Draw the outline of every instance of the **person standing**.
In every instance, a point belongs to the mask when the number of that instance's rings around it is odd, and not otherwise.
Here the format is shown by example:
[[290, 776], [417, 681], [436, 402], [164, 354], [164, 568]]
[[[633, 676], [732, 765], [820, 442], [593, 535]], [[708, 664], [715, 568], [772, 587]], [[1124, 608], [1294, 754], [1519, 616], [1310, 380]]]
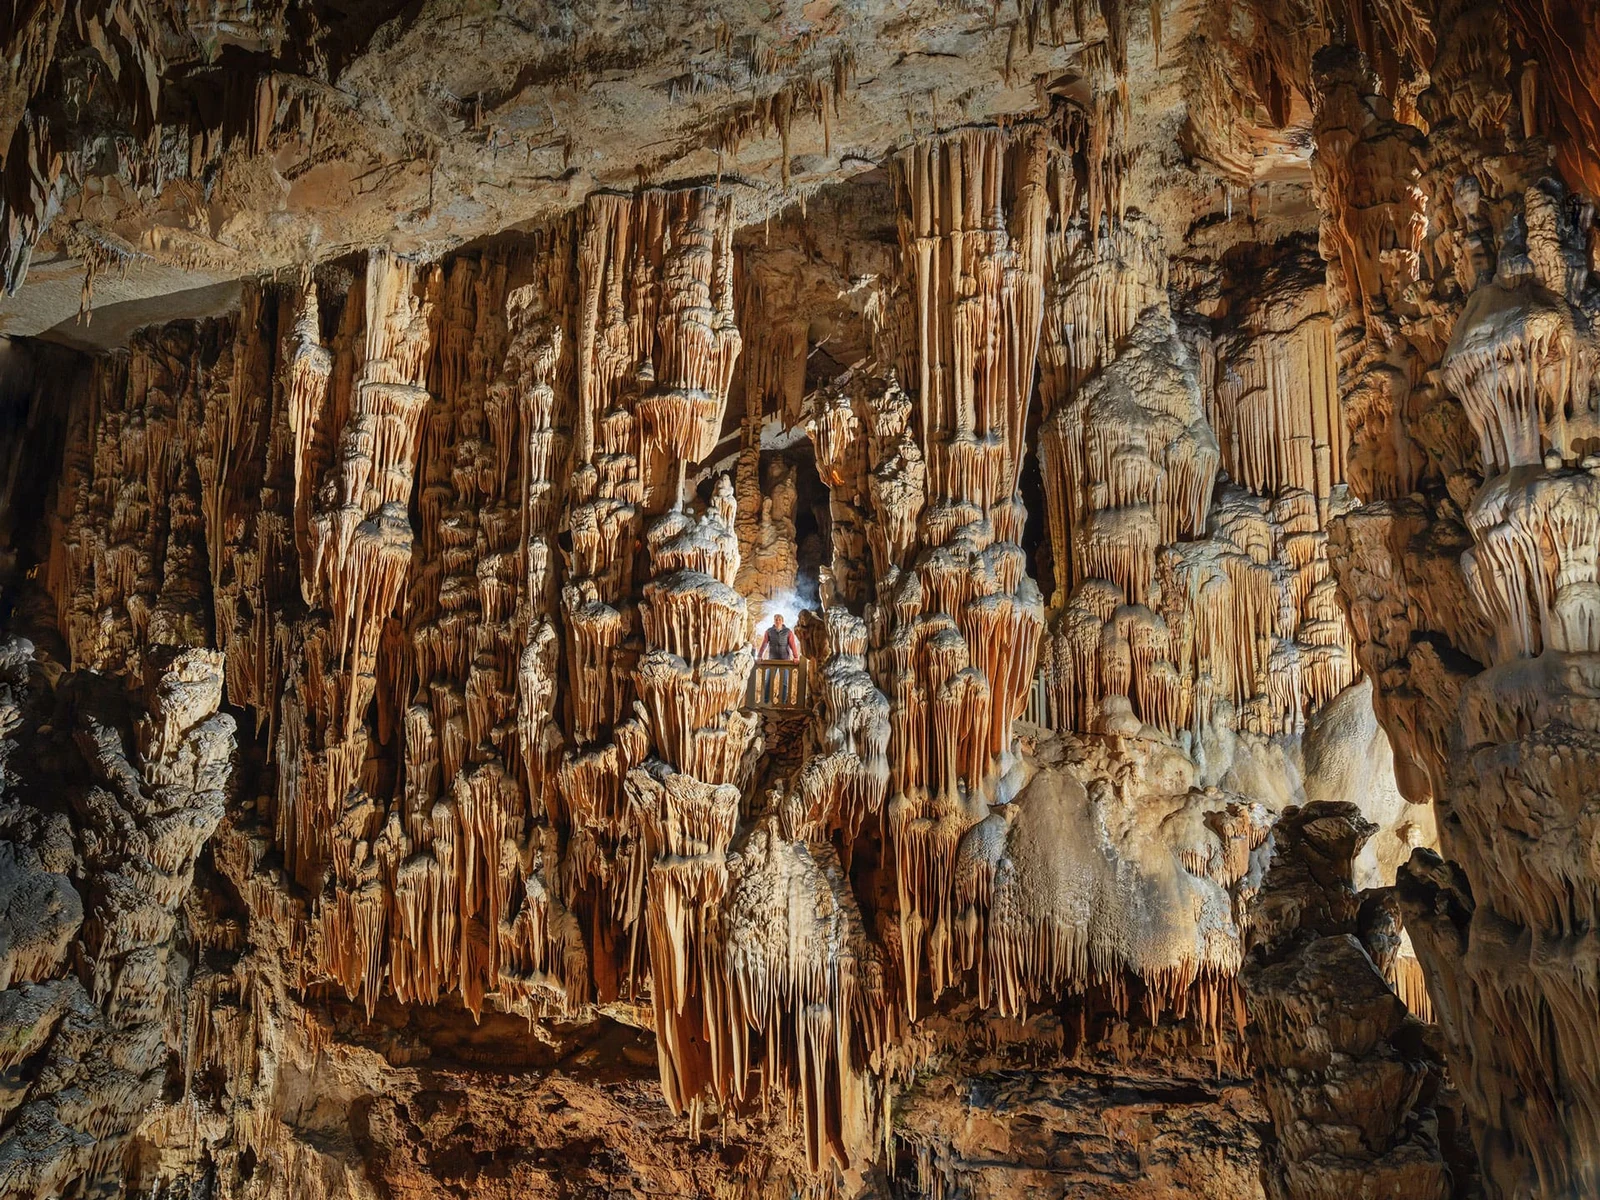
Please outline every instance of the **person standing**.
[[[763, 660], [793, 662], [800, 658], [798, 642], [792, 630], [786, 628], [783, 614], [774, 614], [772, 626], [765, 633], [760, 645], [758, 657]], [[780, 671], [768, 670], [764, 672], [762, 704], [771, 704], [774, 676], [779, 675]], [[791, 682], [789, 671], [783, 671], [784, 680], [780, 695], [780, 703], [787, 704], [790, 698]]]

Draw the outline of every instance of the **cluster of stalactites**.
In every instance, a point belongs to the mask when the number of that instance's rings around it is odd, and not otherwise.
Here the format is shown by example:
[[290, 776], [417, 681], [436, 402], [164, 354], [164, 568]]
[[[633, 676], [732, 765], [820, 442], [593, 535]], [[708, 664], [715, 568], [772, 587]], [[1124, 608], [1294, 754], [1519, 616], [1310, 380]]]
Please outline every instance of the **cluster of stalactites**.
[[1319, 54], [1316, 68], [1315, 151], [1311, 162], [1313, 190], [1320, 212], [1319, 247], [1327, 264], [1327, 299], [1338, 326], [1336, 337], [1353, 344], [1340, 361], [1340, 389], [1346, 424], [1351, 434], [1346, 473], [1363, 500], [1405, 495], [1414, 489], [1423, 459], [1404, 431], [1409, 381], [1389, 360], [1391, 307], [1406, 302], [1422, 271], [1429, 203], [1420, 183], [1416, 128], [1396, 121], [1391, 104], [1373, 92], [1371, 77], [1359, 55], [1349, 49]]
[[999, 795], [1013, 746], [1012, 727], [1031, 693], [1044, 607], [1020, 546], [1025, 513], [1017, 491], [1040, 334], [1049, 207], [1047, 133], [1037, 126], [967, 130], [916, 146], [899, 160], [902, 255], [915, 308], [915, 359], [905, 364], [918, 385], [914, 400], [902, 396], [892, 381], [866, 403], [826, 405], [814, 430], [824, 471], [864, 492], [877, 518], [872, 541], [876, 600], [867, 609], [870, 675], [889, 703], [889, 827], [898, 884], [903, 976], [908, 1006], [914, 1016], [925, 956], [935, 996], [956, 977], [948, 919], [952, 859], [960, 837]]
[[576, 348], [579, 398], [578, 456], [603, 476], [613, 456], [631, 456], [642, 490], [639, 498], [653, 511], [683, 506], [687, 465], [704, 459], [717, 443], [742, 342], [734, 315], [733, 210], [731, 199], [709, 187], [678, 191], [649, 190], [638, 196], [595, 195], [585, 210], [579, 257], [581, 295]]
[[1311, 161], [1313, 187], [1322, 219], [1320, 233], [1323, 255], [1329, 262], [1334, 301], [1348, 304], [1351, 316], [1375, 332], [1406, 283], [1417, 279], [1427, 220], [1427, 200], [1419, 180], [1416, 128], [1395, 121], [1391, 103], [1369, 90], [1370, 78], [1354, 53], [1347, 56], [1318, 58], [1318, 103], [1315, 113], [1316, 148]]
[[1167, 307], [1168, 259], [1158, 231], [1144, 218], [1130, 217], [1118, 223], [1103, 221], [1093, 228], [1081, 217], [1065, 223], [1048, 238], [1042, 341], [1039, 350], [1041, 403], [1047, 415], [1069, 402], [1084, 381], [1115, 359], [1146, 309]]
[[1024, 126], [1016, 130], [971, 129], [917, 145], [898, 161], [903, 196], [901, 242], [916, 301], [918, 340], [918, 397], [930, 495], [974, 504], [984, 513], [1012, 502], [1020, 472], [1028, 405], [1037, 357], [1042, 310], [1046, 228], [1050, 204], [1047, 184], [1049, 139], [1043, 127]]
[[[526, 855], [521, 844], [524, 801], [517, 783], [493, 760], [458, 773], [446, 794], [429, 801], [423, 791], [431, 779], [408, 782], [407, 798], [425, 801], [425, 815], [407, 817], [396, 803], [385, 817], [380, 801], [353, 788], [336, 816], [328, 861], [332, 889], [320, 899], [313, 914], [312, 955], [321, 971], [372, 1010], [386, 982], [398, 1002], [434, 1004], [447, 992], [458, 992], [469, 1011], [481, 1011], [487, 991], [500, 991], [503, 982], [543, 993], [562, 1008], [574, 965], [549, 949], [566, 931], [554, 927], [537, 861], [537, 841]], [[408, 726], [427, 725], [426, 710], [419, 706], [408, 716]], [[502, 982], [502, 963], [511, 969]]]
[[715, 960], [721, 907], [728, 880], [727, 852], [738, 823], [741, 793], [733, 784], [708, 782], [676, 771], [658, 758], [628, 772], [625, 787], [643, 835], [645, 925], [650, 956], [651, 988], [662, 1092], [674, 1113], [695, 1112], [726, 1071], [731, 1033], [726, 1013], [726, 979]]
[[1492, 654], [1497, 663], [1547, 650], [1578, 653], [1600, 651], [1600, 459], [1587, 456], [1580, 467], [1514, 470], [1490, 479], [1480, 490], [1465, 518], [1475, 544], [1463, 554], [1462, 569], [1472, 595], [1493, 632]]
[[309, 277], [303, 281], [295, 307], [286, 372], [289, 433], [292, 439], [295, 544], [301, 569], [300, 587], [302, 599], [309, 605], [315, 603], [316, 578], [304, 567], [312, 562], [315, 543], [312, 522], [319, 481], [317, 475], [319, 463], [315, 453], [318, 433], [325, 419], [334, 362], [332, 353], [323, 345], [318, 294], [314, 282]]
[[1137, 733], [1146, 724], [1170, 733], [1194, 722], [1196, 692], [1192, 673], [1180, 671], [1177, 663], [1192, 660], [1192, 646], [1180, 634], [1176, 639], [1161, 614], [1142, 604], [1132, 604], [1116, 585], [1104, 580], [1089, 580], [1080, 586], [1044, 641], [1041, 666], [1045, 683], [1046, 721], [1052, 728], [1126, 733], [1102, 718], [1102, 707], [1108, 697], [1126, 697], [1128, 709], [1106, 704], [1110, 718], [1135, 714], [1132, 732]]
[[[1040, 764], [1009, 803], [996, 809], [962, 836], [956, 854], [948, 940], [960, 969], [973, 975], [979, 1003], [1022, 1018], [1030, 1006], [1096, 987], [1119, 1013], [1139, 1005], [1153, 1025], [1168, 1011], [1180, 1020], [1192, 1018], [1223, 1053], [1223, 1026], [1243, 1027], [1233, 980], [1240, 964], [1239, 918], [1254, 853], [1265, 843], [1273, 818], [1262, 806], [1210, 788], [1170, 794], [1171, 750], [1142, 748], [1125, 757], [1108, 742], [1109, 755], [1089, 770], [1087, 787], [1074, 768]], [[1168, 901], [1151, 905], [1157, 893]]]
[[674, 1112], [698, 1114], [709, 1097], [736, 1111], [757, 1101], [777, 1101], [803, 1132], [807, 1161], [812, 1171], [848, 1167], [871, 1153], [881, 1100], [869, 1069], [886, 1040], [885, 983], [881, 961], [866, 934], [853, 893], [834, 846], [798, 818], [799, 796], [778, 786], [767, 811], [736, 839], [740, 789], [694, 779], [655, 759], [629, 774], [627, 787], [640, 824], [648, 867], [645, 917], [650, 947], [656, 1035], [663, 1093]]
[[[1588, 954], [1599, 893], [1584, 812], [1592, 808], [1596, 726], [1589, 674], [1597, 640], [1593, 344], [1593, 212], [1553, 178], [1549, 116], [1572, 120], [1557, 94], [1570, 63], [1540, 52], [1517, 62], [1523, 48], [1572, 40], [1566, 30], [1517, 41], [1562, 19], [1549, 5], [1446, 3], [1434, 25], [1438, 48], [1422, 103], [1429, 129], [1409, 139], [1427, 201], [1420, 274], [1389, 238], [1373, 265], [1398, 317], [1370, 330], [1343, 390], [1358, 401], [1379, 392], [1367, 382], [1389, 363], [1405, 364], [1390, 403], [1350, 410], [1359, 449], [1406, 446], [1411, 470], [1357, 486], [1364, 498], [1396, 498], [1354, 513], [1340, 532], [1342, 581], [1369, 657], [1384, 668], [1376, 701], [1400, 761], [1414, 762], [1407, 794], [1448, 796], [1451, 820], [1440, 827], [1448, 862], [1418, 854], [1396, 880], [1407, 928], [1423, 964], [1457, 1085], [1471, 1116], [1486, 1192], [1554, 1196], [1594, 1193], [1600, 1105], [1593, 1083], [1595, 970]], [[1368, 87], [1348, 60], [1315, 81], [1333, 103], [1349, 110]], [[1362, 179], [1362, 203], [1370, 204], [1375, 185]], [[1383, 130], [1350, 128], [1372, 143]]]
[[[762, 429], [765, 420], [763, 392], [753, 377], [761, 348], [748, 343], [743, 355], [745, 369], [744, 416], [740, 426], [740, 445], [734, 473], [734, 491], [738, 509], [736, 525], [741, 562], [734, 586], [750, 602], [751, 634], [762, 624], [771, 602], [794, 591], [799, 571], [798, 540], [795, 518], [798, 499], [794, 467], [778, 459], [763, 464]], [[805, 336], [800, 330], [799, 378], [793, 396], [794, 409], [781, 415], [784, 421], [799, 421], [798, 407], [803, 389]], [[768, 327], [770, 314], [746, 300], [741, 302], [741, 320], [755, 320], [757, 329]]]
[[[367, 765], [370, 739], [363, 702], [348, 733], [335, 718], [339, 613], [302, 636], [303, 681], [285, 706], [278, 751], [283, 777], [277, 823], [288, 861], [305, 884], [325, 879], [312, 913], [311, 957], [318, 970], [371, 1010], [385, 985], [401, 1003], [433, 1003], [452, 990], [476, 1013], [492, 992], [501, 1006], [535, 1012], [568, 1010], [588, 994], [583, 940], [557, 886], [554, 833], [544, 819], [546, 783], [560, 741], [552, 726], [558, 642], [554, 621], [555, 552], [541, 524], [531, 529], [523, 514], [551, 509], [565, 476], [566, 412], [557, 395], [562, 329], [545, 314], [540, 284], [506, 293], [507, 265], [493, 258], [456, 260], [428, 296], [438, 320], [418, 306], [415, 289], [376, 257], [368, 284], [363, 357], [326, 495], [355, 494], [350, 471], [416, 474], [420, 533], [407, 553], [406, 600], [374, 599], [382, 638], [377, 737], [397, 741], [403, 757], [394, 795], [385, 801]], [[347, 450], [375, 415], [381, 424], [394, 413], [373, 401], [398, 393], [425, 410], [408, 440], [412, 460], [369, 468]], [[290, 372], [306, 358], [310, 322], [296, 322]], [[329, 603], [341, 596], [326, 568], [316, 576]]]
[[746, 754], [756, 738], [756, 718], [739, 710], [752, 666], [746, 600], [732, 587], [741, 561], [734, 532], [735, 502], [729, 477], [720, 476], [709, 509], [698, 517], [675, 511], [657, 519], [646, 536], [654, 577], [645, 585], [639, 611], [646, 649], [634, 671], [635, 706], [659, 757], [676, 770], [711, 783], [747, 783], [751, 764]]
[[1269, 735], [1299, 730], [1305, 718], [1355, 680], [1356, 665], [1350, 633], [1339, 606], [1315, 502], [1308, 493], [1289, 490], [1272, 502], [1229, 488], [1211, 514], [1208, 538], [1158, 548], [1147, 603], [1140, 603], [1111, 580], [1092, 577], [1077, 587], [1046, 638], [1043, 661], [1047, 717], [1052, 728], [1122, 734], [1199, 732], [1216, 722]]
[[[673, 509], [672, 522], [694, 522], [682, 515], [686, 470], [717, 443], [741, 342], [733, 308], [733, 209], [727, 197], [703, 188], [590, 197], [581, 219], [573, 338], [576, 433], [568, 524], [571, 538], [570, 572], [561, 593], [566, 657], [566, 724], [570, 741], [555, 774], [555, 812], [564, 844], [563, 885], [589, 924], [596, 985], [603, 999], [633, 986], [638, 964], [636, 923], [645, 902], [646, 851], [624, 781], [645, 759], [652, 741], [673, 758], [725, 775], [729, 755], [741, 763], [747, 731], [738, 715], [712, 721], [741, 696], [749, 667], [726, 644], [702, 661], [681, 653], [729, 608], [715, 594], [706, 613], [664, 578], [651, 579], [644, 605], [635, 605], [635, 560], [647, 513]], [[739, 560], [729, 513], [728, 546], [716, 538], [684, 552], [714, 591], [730, 593]], [[621, 967], [612, 962], [610, 925], [632, 933]], [[673, 555], [672, 535], [661, 524], [651, 529], [651, 549]], [[677, 565], [657, 571], [675, 577]]]
[[[202, 485], [194, 468], [199, 457], [192, 433], [205, 428], [199, 388], [190, 383], [202, 373], [202, 331], [196, 330], [189, 338], [136, 336], [127, 353], [98, 359], [91, 378], [92, 400], [77, 407], [68, 432], [46, 576], [74, 667], [121, 673], [136, 681], [142, 678], [144, 650], [149, 644], [202, 645], [209, 641], [203, 595], [208, 589]], [[214, 374], [225, 375], [230, 359], [225, 345]]]
[[645, 648], [633, 673], [637, 718], [655, 753], [626, 774], [625, 787], [631, 815], [641, 833], [640, 860], [646, 863], [644, 908], [651, 967], [651, 988], [663, 1091], [674, 1112], [698, 1111], [708, 1090], [723, 1098], [729, 1094], [733, 1030], [729, 1015], [728, 978], [715, 961], [721, 932], [720, 908], [728, 883], [727, 855], [762, 744], [758, 716], [740, 709], [753, 663], [745, 599], [732, 587], [740, 567], [733, 488], [728, 476], [720, 476], [705, 513], [695, 516], [675, 510], [657, 519], [646, 536], [652, 574], [639, 606]]
[[366, 274], [364, 357], [350, 400], [350, 412], [338, 436], [335, 460], [311, 520], [311, 553], [304, 567], [313, 599], [328, 612], [334, 665], [351, 680], [329, 732], [340, 739], [353, 736], [375, 692], [374, 670], [383, 622], [399, 598], [412, 559], [413, 539], [409, 510], [425, 412], [431, 399], [425, 383], [430, 342], [429, 323], [442, 275], [436, 268], [424, 270], [385, 251], [370, 254]]
[[800, 424], [806, 392], [808, 326], [802, 311], [788, 308], [771, 295], [780, 281], [763, 277], [749, 267], [749, 258], [744, 262], [738, 289], [738, 312], [745, 341], [742, 362], [745, 403], [758, 428], [769, 413], [788, 429]]
[[[1591, 396], [1598, 350], [1581, 308], [1588, 272], [1586, 236], [1575, 217], [1569, 197], [1557, 181], [1546, 180], [1499, 200], [1500, 207], [1514, 203], [1518, 218], [1506, 224], [1492, 279], [1468, 279], [1464, 284], [1483, 283], [1467, 298], [1441, 362], [1442, 381], [1459, 400], [1478, 439], [1483, 473], [1492, 475], [1521, 466], [1538, 465], [1550, 452], [1570, 461], [1578, 445], [1590, 442], [1599, 431]], [[1486, 220], [1488, 203], [1475, 181], [1457, 188], [1455, 216], [1470, 228]], [[1475, 231], [1486, 242], [1489, 231]]]
[[[485, 403], [501, 433], [494, 439], [497, 450], [503, 441], [521, 451], [522, 575], [522, 646], [517, 668], [517, 735], [530, 797], [542, 804], [548, 792], [561, 739], [557, 699], [561, 642], [558, 591], [561, 552], [554, 536], [569, 470], [570, 385], [558, 394], [556, 383], [570, 384], [570, 377], [558, 374], [567, 340], [561, 324], [548, 315], [540, 288], [530, 285], [512, 291], [505, 304], [511, 339], [501, 377], [491, 385]], [[493, 596], [498, 599], [506, 582], [496, 569]], [[480, 587], [480, 601], [491, 601], [489, 589]]]
[[[1048, 197], [1048, 136], [1041, 127], [967, 130], [917, 146], [900, 160], [903, 202], [902, 247], [916, 301], [918, 390], [916, 404], [904, 403], [892, 385], [871, 408], [869, 495], [884, 509], [877, 612], [891, 617], [897, 639], [936, 644], [938, 628], [950, 627], [970, 647], [962, 654], [941, 647], [893, 665], [918, 679], [924, 727], [937, 744], [966, 742], [967, 770], [952, 770], [959, 754], [936, 751], [942, 766], [921, 777], [934, 790], [950, 793], [959, 775], [973, 791], [982, 791], [987, 766], [1010, 745], [1010, 727], [1031, 682], [1041, 608], [1020, 548], [1024, 512], [1017, 491], [1040, 335]], [[965, 740], [944, 708], [963, 708], [973, 737]], [[916, 520], [918, 552], [912, 562], [898, 550]], [[908, 435], [915, 412], [921, 440], [920, 463]], [[911, 493], [920, 475], [923, 496]]]
[[[401, 811], [414, 888], [425, 890], [431, 858], [442, 863], [452, 846], [431, 836], [444, 809], [474, 820], [481, 832], [461, 838], [458, 876], [486, 882], [456, 889], [457, 912], [442, 911], [451, 897], [431, 897], [406, 918], [413, 924], [427, 916], [487, 933], [488, 952], [461, 958], [462, 999], [475, 1011], [489, 989], [502, 1007], [565, 1012], [588, 997], [588, 970], [582, 939], [559, 883], [556, 831], [547, 819], [562, 739], [555, 715], [560, 641], [556, 610], [559, 553], [552, 532], [567, 476], [570, 375], [563, 353], [567, 337], [547, 295], [557, 290], [547, 278], [507, 291], [508, 264], [492, 258], [452, 263], [442, 304], [437, 365], [438, 402], [430, 412], [423, 453], [421, 560], [411, 579], [406, 648], [394, 687], [412, 698], [402, 724], [405, 754]], [[471, 807], [462, 804], [462, 787], [489, 772], [503, 782]]]
[[1550, 650], [1580, 652], [1600, 649], [1600, 590], [1596, 575], [1595, 457], [1580, 453], [1600, 432], [1594, 404], [1596, 344], [1579, 307], [1588, 273], [1583, 238], [1560, 186], [1548, 180], [1520, 194], [1520, 221], [1507, 226], [1494, 275], [1467, 298], [1441, 362], [1443, 384], [1457, 397], [1477, 438], [1484, 480], [1465, 515], [1474, 544], [1462, 557], [1462, 569], [1473, 597], [1493, 633], [1489, 653], [1497, 663]]
[[[319, 606], [316, 615], [290, 634], [290, 685], [278, 707], [275, 755], [279, 763], [276, 824], [287, 867], [300, 882], [321, 895], [313, 920], [323, 934], [316, 955], [324, 971], [374, 1004], [381, 982], [388, 891], [382, 886], [375, 842], [384, 817], [362, 776], [370, 747], [365, 719], [378, 688], [376, 667], [385, 624], [401, 595], [411, 565], [414, 537], [409, 510], [425, 412], [432, 398], [425, 387], [432, 310], [438, 299], [440, 277], [384, 252], [372, 252], [367, 262], [362, 330], [341, 331], [359, 362], [327, 463], [309, 522], [310, 555], [302, 563], [301, 589]], [[290, 331], [290, 362], [303, 355], [312, 325], [298, 319]], [[286, 423], [301, 448], [293, 414]], [[296, 476], [317, 470], [310, 464], [296, 467]], [[309, 451], [313, 429], [303, 426]], [[290, 391], [291, 404], [308, 401]]]
[[1266, 297], [1250, 309], [1233, 344], [1201, 342], [1201, 377], [1207, 416], [1218, 443], [1223, 468], [1231, 479], [1257, 493], [1272, 496], [1292, 487], [1315, 496], [1322, 525], [1327, 523], [1333, 491], [1346, 481], [1346, 436], [1337, 383], [1334, 323], [1324, 304], [1324, 290], [1321, 286], [1295, 288], [1289, 295]]
[[1158, 234], [1141, 218], [1094, 231], [1075, 221], [1049, 239], [1050, 261], [1040, 391], [1046, 414], [1038, 439], [1059, 604], [1085, 579], [1110, 579], [1136, 604], [1147, 604], [1156, 547], [1202, 533], [1218, 461], [1217, 446], [1206, 422], [1192, 359], [1179, 339], [1167, 304], [1166, 259]]
[[512, 291], [505, 304], [510, 339], [500, 380], [490, 386], [486, 407], [500, 416], [493, 423], [502, 430], [521, 426], [513, 444], [521, 450], [522, 576], [524, 591], [515, 619], [521, 627], [521, 651], [516, 671], [516, 744], [535, 821], [523, 853], [521, 905], [508, 928], [502, 921], [499, 991], [511, 1000], [553, 990], [569, 1008], [590, 995], [590, 972], [586, 948], [559, 871], [559, 837], [549, 811], [557, 808], [559, 756], [563, 743], [557, 706], [561, 645], [557, 588], [561, 555], [554, 534], [566, 489], [570, 452], [571, 372], [562, 352], [567, 342], [562, 325], [548, 310], [543, 288], [531, 285]]
[[[1107, 41], [1086, 46], [1083, 58], [1089, 93], [1086, 104], [1057, 97], [1053, 105], [1057, 139], [1071, 157], [1082, 159], [1083, 173], [1065, 166], [1055, 172], [1056, 208], [1065, 217], [1083, 212], [1091, 229], [1099, 229], [1103, 220], [1115, 224], [1125, 220], [1128, 209], [1127, 180], [1140, 148], [1129, 144], [1129, 106], [1125, 36], [1114, 33]], [[1114, 31], [1123, 19], [1120, 3], [1108, 15], [1108, 24]], [[1155, 40], [1159, 46], [1159, 13], [1153, 6]]]
[[1193, 362], [1163, 304], [1145, 310], [1118, 357], [1050, 411], [1040, 435], [1040, 453], [1047, 497], [1058, 587], [1067, 590], [1087, 579], [1110, 579], [1137, 604], [1149, 603], [1156, 548], [1203, 534], [1218, 462], [1217, 444], [1206, 421]]
[[[1040, 434], [1040, 455], [1055, 570], [1055, 613], [1043, 657], [1044, 710], [1052, 728], [1149, 736], [1202, 730], [1215, 720], [1265, 733], [1289, 732], [1354, 678], [1352, 647], [1329, 574], [1324, 527], [1343, 472], [1343, 439], [1333, 380], [1331, 322], [1297, 287], [1290, 303], [1263, 302], [1249, 315], [1247, 331], [1223, 353], [1202, 340], [1202, 365], [1179, 336], [1167, 299], [1165, 257], [1154, 231], [1141, 219], [1131, 218], [1092, 239], [1077, 225], [1054, 237], [1040, 388], [1048, 409]], [[1233, 488], [1214, 504], [1215, 480], [1223, 462], [1266, 499]], [[1207, 411], [1229, 437], [1219, 448]]]

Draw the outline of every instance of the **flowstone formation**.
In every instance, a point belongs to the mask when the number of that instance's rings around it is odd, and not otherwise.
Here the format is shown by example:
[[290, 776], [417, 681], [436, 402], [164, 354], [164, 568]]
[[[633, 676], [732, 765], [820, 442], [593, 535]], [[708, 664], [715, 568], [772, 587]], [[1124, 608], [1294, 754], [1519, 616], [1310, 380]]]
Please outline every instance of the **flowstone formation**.
[[[3, 325], [45, 331], [69, 281], [80, 322], [0, 351], [0, 1191], [21, 1196], [686, 1196], [1569, 1197], [1598, 1191], [1592, 781], [1600, 767], [1600, 366], [1594, 13], [1561, 3], [1023, 5], [979, 13], [930, 4], [554, 10], [391, 4], [182, 6], [82, 0], [4, 17]], [[762, 661], [774, 615], [792, 624], [799, 661]]]

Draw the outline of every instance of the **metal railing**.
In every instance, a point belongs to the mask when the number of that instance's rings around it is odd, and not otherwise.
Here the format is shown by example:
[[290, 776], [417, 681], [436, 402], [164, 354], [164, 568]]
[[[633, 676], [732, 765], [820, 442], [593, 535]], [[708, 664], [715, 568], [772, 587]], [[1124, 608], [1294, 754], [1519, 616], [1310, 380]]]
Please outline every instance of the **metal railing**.
[[808, 683], [804, 660], [783, 660], [770, 659], [756, 661], [747, 688], [746, 705], [753, 708], [797, 709], [806, 707], [807, 701]]

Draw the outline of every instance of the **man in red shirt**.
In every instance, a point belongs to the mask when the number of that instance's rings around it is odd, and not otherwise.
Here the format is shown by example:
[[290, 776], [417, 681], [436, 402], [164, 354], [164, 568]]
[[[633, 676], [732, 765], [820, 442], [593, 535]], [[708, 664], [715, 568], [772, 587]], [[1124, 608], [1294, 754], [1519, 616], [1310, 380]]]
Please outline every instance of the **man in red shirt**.
[[[791, 662], [798, 660], [800, 656], [798, 642], [792, 630], [786, 628], [783, 614], [774, 614], [772, 625], [764, 635], [759, 648], [759, 657], [764, 660]], [[764, 674], [762, 704], [771, 704], [774, 677], [782, 674], [783, 682], [780, 691], [780, 703], [788, 704], [791, 693], [791, 673], [787, 671], [767, 670]]]

